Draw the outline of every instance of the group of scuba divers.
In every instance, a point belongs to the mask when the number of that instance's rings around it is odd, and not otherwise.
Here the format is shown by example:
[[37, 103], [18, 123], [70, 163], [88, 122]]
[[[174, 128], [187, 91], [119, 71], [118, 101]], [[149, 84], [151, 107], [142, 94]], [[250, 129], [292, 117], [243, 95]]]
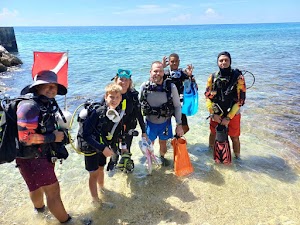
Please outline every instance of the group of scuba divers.
[[[167, 149], [167, 140], [173, 138], [171, 119], [174, 115], [176, 121], [175, 136], [181, 138], [189, 129], [186, 115], [181, 112], [185, 80], [197, 84], [193, 75], [193, 66], [188, 64], [186, 69], [179, 69], [180, 60], [178, 54], [174, 53], [167, 57], [163, 57], [163, 61], [156, 61], [151, 64], [150, 79], [142, 84], [139, 92], [134, 89], [130, 70], [119, 69], [112, 82], [106, 86], [103, 100], [97, 103], [86, 102], [84, 110], [79, 113], [78, 120], [81, 125], [77, 137], [77, 148], [84, 152], [85, 167], [89, 174], [89, 188], [94, 203], [103, 204], [98, 196], [98, 191], [104, 188], [104, 167], [108, 158], [107, 170], [111, 171], [117, 168], [131, 173], [135, 165], [131, 158], [131, 147], [133, 136], [137, 135], [136, 127], [138, 122], [141, 130], [142, 137], [154, 143], [158, 136], [159, 142], [159, 150], [162, 166], [169, 166], [170, 162], [165, 156]], [[46, 197], [48, 210], [62, 223], [67, 223], [72, 219], [65, 209], [60, 196], [60, 188], [55, 172], [53, 158], [56, 154], [57, 158], [67, 158], [64, 154], [64, 145], [69, 143], [67, 133], [57, 125], [57, 104], [55, 100], [55, 95], [66, 95], [68, 89], [57, 82], [57, 74], [51, 71], [41, 71], [35, 77], [33, 83], [23, 89], [22, 94], [30, 94], [36, 96], [35, 100], [23, 100], [18, 104], [17, 113], [18, 134], [20, 142], [23, 146], [22, 150], [24, 155], [29, 157], [16, 157], [16, 163], [29, 189], [30, 197], [36, 211], [45, 212], [44, 194]], [[220, 71], [209, 76], [205, 92], [207, 107], [210, 114], [210, 126], [209, 147], [213, 148], [215, 143], [217, 126], [225, 126], [232, 141], [235, 158], [240, 159], [240, 121], [241, 117], [239, 109], [244, 104], [246, 91], [244, 77], [239, 71], [231, 69], [231, 55], [227, 52], [222, 52], [218, 55], [217, 62]]]

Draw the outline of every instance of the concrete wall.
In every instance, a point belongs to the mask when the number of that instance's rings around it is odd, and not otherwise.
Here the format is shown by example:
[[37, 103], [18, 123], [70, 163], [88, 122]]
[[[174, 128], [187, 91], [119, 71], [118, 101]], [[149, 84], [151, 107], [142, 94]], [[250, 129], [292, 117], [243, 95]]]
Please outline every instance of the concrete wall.
[[1, 45], [9, 52], [18, 52], [18, 49], [16, 40], [15, 36], [14, 29], [13, 27], [0, 27], [0, 45]]

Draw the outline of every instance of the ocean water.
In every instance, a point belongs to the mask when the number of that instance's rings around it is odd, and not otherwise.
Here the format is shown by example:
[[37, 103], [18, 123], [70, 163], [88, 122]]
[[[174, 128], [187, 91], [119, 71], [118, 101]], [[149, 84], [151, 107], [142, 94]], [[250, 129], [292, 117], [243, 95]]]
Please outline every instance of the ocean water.
[[[33, 61], [33, 51], [69, 51], [69, 84], [67, 98], [59, 98], [59, 104], [72, 112], [88, 98], [97, 99], [103, 94], [104, 88], [119, 68], [131, 69], [133, 73], [133, 80], [137, 89], [149, 78], [150, 64], [174, 52], [180, 55], [180, 66], [184, 68], [191, 63], [195, 66], [194, 72], [199, 88], [199, 109], [196, 115], [188, 118], [191, 130], [186, 136], [191, 159], [195, 169], [194, 175], [190, 177], [188, 182], [199, 181], [209, 190], [217, 186], [221, 195], [226, 192], [225, 187], [236, 193], [244, 194], [244, 210], [235, 213], [236, 220], [227, 224], [300, 224], [300, 206], [292, 198], [299, 199], [300, 187], [299, 181], [300, 167], [300, 90], [300, 66], [299, 62], [300, 44], [300, 23], [287, 23], [283, 24], [257, 24], [174, 26], [128, 27], [14, 27], [19, 51], [18, 56], [24, 64], [0, 75], [1, 88], [9, 95], [16, 96], [25, 85], [31, 83], [31, 69]], [[207, 151], [209, 129], [207, 117], [208, 113], [205, 107], [204, 92], [208, 74], [217, 70], [217, 54], [223, 50], [230, 51], [232, 58], [232, 67], [249, 71], [255, 75], [255, 83], [247, 92], [246, 104], [242, 107], [241, 162], [235, 162], [229, 169], [214, 164], [211, 152]], [[0, 165], [1, 194], [0, 225], [17, 220], [16, 224], [33, 224], [25, 220], [32, 214], [26, 187], [18, 172], [12, 164]], [[88, 175], [84, 170], [83, 158], [70, 148], [70, 158], [61, 165], [57, 165], [57, 170], [66, 204], [70, 208], [80, 200], [89, 202], [87, 179]], [[135, 172], [131, 175], [139, 181], [149, 179], [146, 175], [142, 163], [138, 163], [142, 156], [138, 147], [136, 138], [133, 146], [134, 158], [137, 162]], [[201, 223], [218, 224], [215, 220], [200, 216]], [[248, 73], [245, 78], [248, 88], [254, 83], [254, 78]], [[268, 202], [265, 207], [272, 207], [273, 213], [260, 209], [260, 202]], [[176, 222], [195, 224], [194, 220], [192, 218]], [[39, 223], [55, 223], [55, 220], [42, 219]], [[83, 212], [89, 207], [83, 204], [78, 209]], [[220, 205], [227, 200], [222, 196], [218, 201]], [[75, 135], [77, 123], [75, 123], [71, 134]], [[16, 215], [15, 208], [22, 209], [22, 213]], [[172, 159], [172, 149], [170, 145], [168, 156]], [[244, 193], [246, 187], [256, 191]], [[73, 214], [81, 215], [74, 207]], [[214, 209], [207, 198], [207, 205]], [[125, 221], [120, 214], [119, 221]], [[78, 200], [70, 200], [76, 195]], [[79, 195], [86, 192], [85, 198]], [[244, 217], [244, 211], [250, 214]], [[276, 190], [268, 188], [276, 186]], [[110, 224], [118, 224], [117, 220]], [[158, 220], [152, 224], [159, 224]], [[111, 182], [108, 177], [107, 184]]]

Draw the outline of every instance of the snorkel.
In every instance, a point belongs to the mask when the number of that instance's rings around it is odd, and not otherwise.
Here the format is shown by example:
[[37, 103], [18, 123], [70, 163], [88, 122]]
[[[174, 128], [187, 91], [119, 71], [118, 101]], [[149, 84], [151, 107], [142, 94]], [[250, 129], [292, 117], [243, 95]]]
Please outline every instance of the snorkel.
[[[117, 127], [120, 121], [123, 117], [125, 113], [126, 107], [126, 100], [125, 98], [122, 102], [122, 105], [121, 112], [118, 118], [119, 118], [118, 122], [117, 120], [113, 121], [113, 120], [111, 121], [115, 122], [115, 123], [111, 131], [107, 133], [109, 134], [106, 136], [107, 140], [111, 140], [115, 131], [115, 130]], [[114, 111], [117, 113], [115, 110]]]

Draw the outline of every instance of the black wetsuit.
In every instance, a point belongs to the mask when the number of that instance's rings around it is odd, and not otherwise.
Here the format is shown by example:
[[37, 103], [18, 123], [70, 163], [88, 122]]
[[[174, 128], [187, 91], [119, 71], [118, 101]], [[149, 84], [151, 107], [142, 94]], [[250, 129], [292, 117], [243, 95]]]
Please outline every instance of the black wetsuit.
[[[126, 99], [126, 106], [125, 113], [122, 119], [122, 122], [123, 128], [121, 132], [121, 136], [123, 136], [125, 142], [130, 153], [130, 148], [132, 143], [133, 135], [129, 135], [128, 132], [135, 129], [137, 125], [137, 120], [139, 124], [142, 132], [142, 133], [146, 133], [146, 128], [143, 116], [141, 112], [141, 106], [139, 100], [139, 95], [138, 91], [134, 89], [130, 89], [124, 94], [122, 94], [122, 100]], [[104, 104], [105, 100], [103, 97], [99, 103]]]
[[139, 93], [135, 89], [131, 89], [124, 94], [122, 96], [123, 99], [126, 99], [126, 107], [125, 114], [123, 118], [125, 142], [126, 142], [128, 150], [130, 151], [130, 149], [132, 142], [133, 137], [132, 135], [128, 135], [128, 131], [130, 134], [130, 130], [134, 130], [137, 126], [137, 122], [138, 120], [142, 133], [146, 133], [146, 129], [144, 120], [141, 111], [141, 107], [139, 101]]
[[[117, 127], [113, 135], [112, 139], [108, 140], [106, 137], [113, 127], [114, 126], [114, 122], [113, 122], [106, 117], [107, 105], [106, 107], [105, 102], [103, 106], [101, 106], [101, 110], [97, 109], [95, 109], [91, 112], [90, 116], [88, 116], [84, 124], [83, 129], [82, 135], [85, 141], [92, 147], [96, 149], [101, 152], [106, 148], [104, 147], [109, 147], [109, 146], [113, 148], [117, 145], [119, 136], [121, 129], [122, 123], [120, 122]], [[100, 136], [102, 139], [102, 141], [99, 140]]]

